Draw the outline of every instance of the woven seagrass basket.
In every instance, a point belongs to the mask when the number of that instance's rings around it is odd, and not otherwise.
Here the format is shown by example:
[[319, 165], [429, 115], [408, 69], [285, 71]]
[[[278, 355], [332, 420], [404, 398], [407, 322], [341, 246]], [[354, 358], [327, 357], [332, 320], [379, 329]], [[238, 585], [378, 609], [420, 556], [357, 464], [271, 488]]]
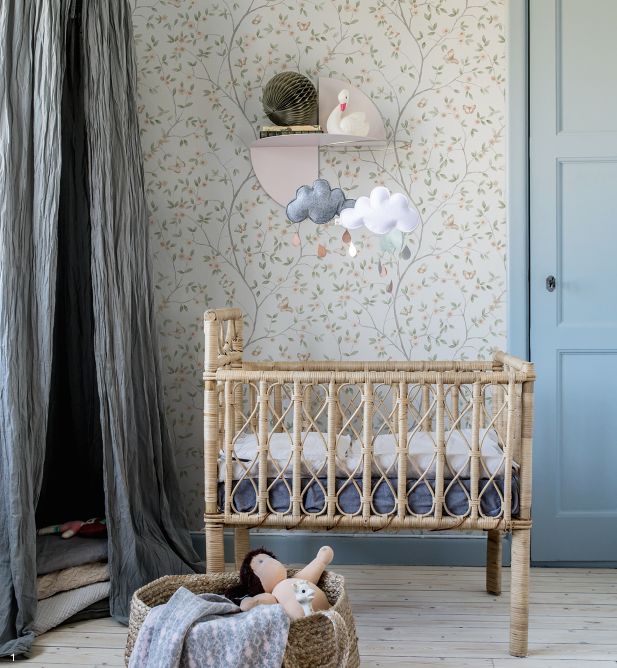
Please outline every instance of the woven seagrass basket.
[[[319, 582], [319, 586], [325, 593], [332, 607], [324, 613], [318, 613], [291, 623], [283, 665], [286, 668], [357, 668], [360, 663], [355, 625], [344, 585], [344, 577], [331, 572], [325, 572]], [[132, 596], [125, 659], [127, 666], [140, 628], [151, 607], [167, 602], [176, 590], [182, 586], [195, 593], [208, 592], [222, 594], [230, 586], [239, 584], [238, 572], [201, 575], [166, 576], [152, 582], [137, 590]], [[298, 570], [289, 569], [288, 576], [292, 577]]]

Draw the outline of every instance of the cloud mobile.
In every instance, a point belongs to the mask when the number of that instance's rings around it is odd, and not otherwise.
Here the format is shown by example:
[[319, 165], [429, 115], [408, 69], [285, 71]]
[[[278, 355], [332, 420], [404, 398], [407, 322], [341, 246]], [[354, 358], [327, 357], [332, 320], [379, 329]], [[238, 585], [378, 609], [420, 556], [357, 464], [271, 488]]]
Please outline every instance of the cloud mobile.
[[357, 199], [354, 206], [350, 208], [346, 208], [340, 212], [339, 220], [341, 225], [350, 230], [366, 227], [370, 232], [380, 235], [388, 234], [396, 229], [401, 232], [412, 232], [420, 223], [420, 216], [407, 197], [400, 193], [391, 194], [387, 187], [379, 186], [372, 190], [369, 197], [363, 196]]
[[[419, 213], [404, 194], [398, 193], [392, 194], [386, 187], [380, 186], [374, 188], [368, 197], [362, 196], [356, 200], [347, 199], [340, 188], [332, 188], [326, 179], [317, 179], [312, 186], [305, 185], [298, 188], [295, 198], [288, 205], [286, 211], [288, 219], [292, 222], [299, 223], [308, 218], [316, 224], [323, 224], [333, 220], [347, 229], [344, 240], [348, 247], [349, 256], [356, 257], [357, 249], [349, 235], [349, 231], [365, 227], [372, 233], [383, 236], [398, 232], [400, 234], [414, 231], [421, 221]], [[409, 252], [406, 246], [403, 248]]]

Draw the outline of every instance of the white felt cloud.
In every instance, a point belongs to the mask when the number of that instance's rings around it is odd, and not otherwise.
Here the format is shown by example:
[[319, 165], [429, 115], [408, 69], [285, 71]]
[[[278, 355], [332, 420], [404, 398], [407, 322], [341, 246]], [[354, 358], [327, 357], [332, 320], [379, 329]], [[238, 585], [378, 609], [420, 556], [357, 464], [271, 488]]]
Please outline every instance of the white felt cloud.
[[364, 226], [373, 233], [381, 235], [386, 234], [396, 229], [402, 232], [412, 232], [420, 223], [420, 216], [407, 197], [399, 193], [391, 194], [389, 190], [381, 185], [371, 191], [370, 197], [363, 196], [357, 199], [354, 208], [345, 208], [340, 213], [340, 224], [349, 229], [356, 229]]

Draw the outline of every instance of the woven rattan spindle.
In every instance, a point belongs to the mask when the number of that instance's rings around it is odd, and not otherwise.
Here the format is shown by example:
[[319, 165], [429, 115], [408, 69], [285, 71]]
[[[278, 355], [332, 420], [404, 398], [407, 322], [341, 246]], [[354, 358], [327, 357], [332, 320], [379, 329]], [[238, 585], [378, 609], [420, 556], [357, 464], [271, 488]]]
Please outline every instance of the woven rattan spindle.
[[421, 429], [423, 431], [431, 431], [432, 427], [432, 421], [430, 413], [431, 401], [431, 385], [422, 383], [422, 394], [421, 413], [423, 417]]
[[259, 384], [258, 400], [259, 404], [258, 439], [258, 508], [259, 516], [263, 518], [268, 513], [268, 491], [267, 486], [268, 464], [268, 442], [269, 420], [269, 391], [268, 382], [261, 380]]
[[206, 569], [208, 573], [223, 572], [225, 564], [224, 561], [224, 526], [222, 522], [215, 522], [206, 520], [205, 536], [206, 544]]
[[502, 533], [500, 529], [492, 529], [487, 531], [486, 579], [485, 586], [488, 593], [495, 595], [500, 595], [502, 587], [501, 585], [502, 575]]
[[340, 409], [338, 403], [337, 386], [334, 380], [330, 380], [328, 388], [328, 413], [327, 417], [328, 423], [327, 484], [327, 515], [329, 519], [333, 519], [336, 511], [336, 451], [338, 436], [338, 417]]
[[273, 409], [275, 426], [274, 431], [279, 433], [284, 431], [282, 421], [283, 410], [282, 401], [282, 383], [276, 383], [273, 387], [272, 393], [273, 395]]
[[[231, 363], [231, 368], [237, 369], [241, 369], [243, 365], [242, 361], [243, 343], [243, 322], [242, 318], [234, 319], [229, 322], [231, 347], [232, 353], [239, 353], [239, 359]], [[238, 382], [235, 388], [234, 415], [234, 426], [237, 435], [244, 427], [243, 408], [243, 399], [244, 383]]]
[[505, 388], [500, 384], [491, 384], [492, 394], [492, 416], [495, 421], [494, 425], [497, 432], [499, 443], [503, 450], [504, 446], [503, 438], [505, 434], [507, 419], [507, 413], [503, 410], [501, 410], [505, 401]]
[[398, 384], [394, 383], [391, 386], [391, 404], [392, 408], [391, 412], [392, 418], [392, 434], [397, 436], [398, 432], [399, 421], [398, 418], [398, 397], [399, 389]]
[[249, 395], [250, 407], [249, 414], [252, 415], [251, 420], [251, 428], [257, 431], [258, 427], [258, 412], [254, 410], [257, 405], [257, 391], [254, 385], [252, 383], [249, 387]]
[[531, 501], [532, 457], [533, 410], [534, 398], [534, 385], [533, 381], [525, 381], [522, 386], [521, 416], [520, 469], [520, 508], [519, 517], [522, 519], [530, 519]]
[[[530, 561], [530, 525], [519, 527], [514, 524], [512, 535], [511, 562], [510, 636], [510, 654], [517, 656], [526, 656], [528, 648], [529, 571]], [[530, 520], [531, 500], [531, 486], [532, 466], [531, 462], [533, 422], [533, 380], [523, 382], [522, 390], [521, 439], [520, 484], [520, 500], [519, 521]]]
[[217, 489], [218, 473], [217, 469], [219, 449], [219, 406], [216, 373], [218, 365], [218, 334], [219, 324], [216, 319], [214, 312], [206, 312], [204, 316], [204, 337], [205, 343], [204, 366], [204, 458], [205, 480], [205, 514], [214, 514], [218, 512], [217, 495]]
[[405, 382], [400, 382], [398, 390], [398, 465], [397, 502], [398, 510], [398, 517], [402, 519], [406, 516], [407, 498], [408, 439], [408, 405], [409, 403], [407, 385]]
[[301, 515], [301, 482], [302, 436], [303, 402], [302, 384], [296, 380], [293, 386], [293, 426], [292, 479], [292, 515], [299, 519]]
[[308, 432], [312, 430], [312, 427], [308, 416], [312, 416], [312, 397], [313, 387], [310, 383], [305, 385], [303, 392], [303, 403], [304, 407], [303, 416], [303, 431]]
[[[451, 386], [450, 390], [451, 396], [451, 407], [452, 425], [455, 424], [459, 417], [459, 408], [460, 386], [457, 384]], [[457, 425], [457, 428], [459, 428], [463, 425]]]
[[364, 382], [364, 389], [363, 400], [364, 404], [363, 421], [363, 472], [362, 495], [362, 512], [363, 518], [366, 522], [371, 516], [371, 503], [372, 481], [371, 477], [372, 469], [373, 435], [373, 412], [374, 406], [373, 385], [372, 381], [368, 380]]
[[224, 443], [225, 471], [225, 498], [224, 511], [226, 516], [231, 515], [231, 504], [233, 473], [233, 442], [235, 433], [234, 414], [234, 402], [237, 395], [234, 385], [235, 381], [226, 380], [224, 384], [225, 388], [224, 394], [225, 402], [225, 420]]
[[248, 528], [244, 527], [235, 527], [234, 532], [234, 557], [236, 570], [239, 570], [246, 555], [250, 550], [250, 537]]
[[479, 381], [472, 385], [472, 414], [471, 437], [470, 470], [470, 516], [472, 520], [477, 520], [479, 515], [479, 490], [480, 468], [480, 429], [482, 418], [482, 385]]
[[218, 478], [219, 432], [219, 391], [216, 380], [219, 346], [218, 341], [219, 323], [215, 312], [209, 311], [204, 314], [204, 339], [205, 343], [204, 366], [204, 460], [205, 482], [205, 506], [206, 560], [208, 572], [222, 571], [224, 567], [223, 538], [223, 525], [214, 519], [218, 514], [217, 488]]
[[434, 515], [437, 520], [442, 518], [444, 503], [445, 452], [444, 408], [445, 404], [444, 391], [444, 385], [440, 376], [438, 376], [436, 386], [436, 455], [435, 478], [435, 504]]
[[516, 410], [515, 391], [515, 383], [512, 377], [508, 384], [507, 399], [503, 399], [507, 402], [506, 422], [505, 427], [504, 460], [504, 471], [503, 475], [504, 481], [504, 519], [508, 523], [512, 520], [511, 511], [512, 467], [513, 446], [515, 427]]

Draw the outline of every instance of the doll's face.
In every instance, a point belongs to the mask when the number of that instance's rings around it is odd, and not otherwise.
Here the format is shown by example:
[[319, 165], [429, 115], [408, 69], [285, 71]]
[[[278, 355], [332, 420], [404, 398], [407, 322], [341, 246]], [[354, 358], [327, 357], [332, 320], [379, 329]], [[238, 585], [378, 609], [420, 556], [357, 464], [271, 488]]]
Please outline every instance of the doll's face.
[[276, 585], [287, 578], [287, 571], [284, 565], [277, 560], [266, 554], [258, 554], [250, 561], [251, 568], [261, 582], [263, 588], [266, 593], [271, 593]]

